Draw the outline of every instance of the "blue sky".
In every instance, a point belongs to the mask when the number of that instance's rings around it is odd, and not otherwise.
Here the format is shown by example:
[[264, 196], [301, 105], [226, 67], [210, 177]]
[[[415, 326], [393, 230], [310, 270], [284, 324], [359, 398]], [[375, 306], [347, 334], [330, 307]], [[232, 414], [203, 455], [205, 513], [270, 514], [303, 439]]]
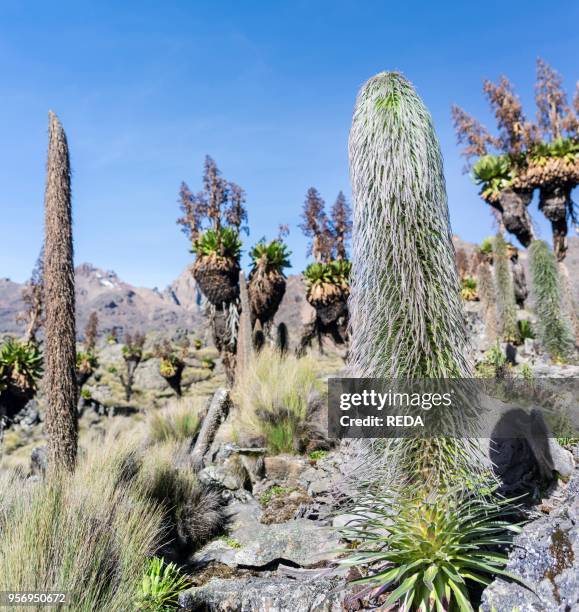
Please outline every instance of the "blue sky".
[[[305, 240], [297, 226], [306, 189], [314, 185], [330, 205], [340, 189], [350, 194], [346, 145], [355, 93], [367, 78], [382, 70], [400, 69], [414, 84], [432, 112], [443, 149], [453, 230], [467, 240], [480, 240], [492, 231], [490, 214], [463, 168], [450, 119], [449, 105], [455, 101], [491, 126], [492, 122], [481, 89], [481, 79], [509, 75], [530, 113], [534, 114], [533, 91], [536, 57], [542, 56], [562, 73], [569, 92], [579, 75], [577, 62], [579, 3], [572, 1], [455, 2], [362, 0], [214, 1], [32, 2], [2, 0], [0, 8], [0, 275], [22, 281], [28, 277], [41, 245], [47, 110], [57, 112], [68, 134], [73, 166], [76, 264], [87, 260], [137, 285], [165, 287], [191, 261], [187, 241], [176, 224], [179, 181], [186, 180], [194, 190], [200, 186], [203, 156], [211, 153], [226, 177], [247, 189], [252, 242], [275, 234], [278, 223], [290, 223], [294, 270], [305, 266]], [[549, 229], [541, 222], [542, 236], [549, 237]]]

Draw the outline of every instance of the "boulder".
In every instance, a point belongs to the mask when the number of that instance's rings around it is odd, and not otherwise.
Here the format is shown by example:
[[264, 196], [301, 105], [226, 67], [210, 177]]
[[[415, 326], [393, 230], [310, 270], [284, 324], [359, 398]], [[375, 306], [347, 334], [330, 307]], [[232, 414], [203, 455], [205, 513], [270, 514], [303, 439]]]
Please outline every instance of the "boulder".
[[233, 612], [341, 612], [343, 608], [344, 592], [335, 588], [340, 585], [338, 579], [320, 578], [297, 580], [286, 577], [272, 576], [270, 577], [248, 577], [237, 579], [214, 579], [202, 586], [190, 589], [180, 594], [179, 605], [192, 611]]
[[516, 609], [527, 612], [562, 611], [579, 610], [579, 474], [577, 470], [566, 491], [564, 501], [548, 515], [531, 522], [525, 526], [523, 532], [515, 538], [506, 569], [525, 580], [532, 590], [514, 582], [498, 578], [483, 592], [481, 609], [485, 612], [510, 612]]
[[[218, 562], [233, 567], [246, 567], [261, 568], [283, 561], [303, 567], [308, 567], [316, 564], [323, 560], [334, 558], [339, 545], [339, 540], [335, 532], [330, 528], [320, 525], [313, 521], [302, 519], [291, 520], [285, 523], [265, 524], [260, 522], [262, 511], [257, 502], [253, 500], [249, 503], [233, 502], [230, 507], [232, 514], [232, 527], [229, 540], [215, 540], [207, 545], [194, 555], [194, 561], [200, 563]], [[235, 547], [229, 544], [235, 541]]]

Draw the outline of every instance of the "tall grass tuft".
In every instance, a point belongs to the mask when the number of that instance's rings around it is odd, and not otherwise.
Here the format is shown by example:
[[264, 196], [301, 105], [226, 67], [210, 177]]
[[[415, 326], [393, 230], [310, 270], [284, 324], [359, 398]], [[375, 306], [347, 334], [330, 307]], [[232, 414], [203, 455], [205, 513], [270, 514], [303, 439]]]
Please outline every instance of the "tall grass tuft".
[[558, 361], [566, 361], [570, 359], [574, 352], [575, 341], [570, 323], [563, 313], [562, 306], [562, 294], [561, 283], [555, 255], [544, 241], [537, 241], [532, 242], [529, 251], [533, 290], [536, 303], [536, 312], [538, 319], [539, 336], [542, 344], [553, 360]]
[[95, 610], [140, 610], [136, 603], [142, 592], [142, 578], [146, 573], [150, 558], [157, 554], [177, 559], [185, 549], [190, 553], [223, 530], [228, 520], [219, 492], [205, 488], [189, 470], [179, 469], [175, 464], [180, 444], [173, 442], [143, 448], [137, 438], [129, 443], [117, 435], [109, 434], [104, 438], [96, 439], [80, 453], [74, 474], [62, 472], [42, 481], [24, 480], [15, 474], [2, 476], [3, 495], [0, 504], [0, 590], [34, 590], [65, 591], [68, 595], [65, 610], [88, 612]]
[[193, 439], [199, 431], [201, 422], [200, 415], [200, 406], [189, 399], [183, 399], [172, 404], [161, 410], [156, 410], [151, 413], [148, 418], [148, 433], [151, 441], [157, 443], [169, 441], [176, 441], [181, 442]]
[[315, 361], [309, 357], [298, 357], [280, 352], [270, 347], [264, 347], [253, 359], [244, 377], [236, 383], [233, 393], [233, 398], [237, 409], [233, 416], [233, 428], [238, 428], [242, 436], [260, 436], [272, 453], [296, 452], [296, 442], [308, 429], [308, 400], [316, 392], [321, 391], [318, 379], [319, 370]]
[[74, 474], [61, 473], [46, 482], [23, 482], [13, 475], [4, 489], [1, 518], [0, 559], [0, 590], [33, 590], [66, 591], [68, 597], [65, 609], [79, 611], [131, 609], [139, 586], [137, 578], [142, 575], [146, 559], [153, 553], [163, 539], [163, 512], [131, 478], [135, 469], [136, 449], [129, 446], [120, 446], [117, 441], [92, 450], [91, 454], [80, 462]]

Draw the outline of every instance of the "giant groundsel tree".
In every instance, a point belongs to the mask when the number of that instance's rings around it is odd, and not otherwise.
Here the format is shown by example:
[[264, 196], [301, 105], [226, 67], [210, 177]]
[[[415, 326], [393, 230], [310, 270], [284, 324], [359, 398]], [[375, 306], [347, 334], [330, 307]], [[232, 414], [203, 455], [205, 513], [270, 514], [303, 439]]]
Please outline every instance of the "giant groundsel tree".
[[579, 182], [579, 86], [575, 93], [572, 105], [568, 101], [560, 75], [540, 58], [537, 62], [536, 100], [538, 121], [534, 122], [527, 118], [510, 82], [504, 76], [495, 84], [485, 79], [483, 89], [494, 113], [499, 135], [494, 136], [482, 125], [458, 106], [453, 106], [452, 113], [459, 143], [466, 145], [463, 152], [468, 160], [475, 160], [472, 170], [473, 178], [481, 186], [480, 195], [493, 209], [501, 226], [517, 237], [523, 246], [529, 246], [535, 235], [528, 209], [534, 190], [539, 191], [539, 208], [551, 223], [555, 256], [560, 262], [566, 257], [568, 221], [577, 222], [571, 192]]

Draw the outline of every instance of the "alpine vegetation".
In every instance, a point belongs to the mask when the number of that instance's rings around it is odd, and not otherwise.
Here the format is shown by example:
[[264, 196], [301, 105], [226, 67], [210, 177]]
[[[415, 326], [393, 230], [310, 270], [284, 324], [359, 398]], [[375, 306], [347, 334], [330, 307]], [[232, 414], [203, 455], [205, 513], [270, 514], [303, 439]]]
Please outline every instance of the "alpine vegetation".
[[358, 95], [349, 142], [350, 165], [354, 202], [350, 309], [352, 324], [350, 367], [354, 375], [372, 377], [467, 377], [473, 372], [465, 356], [467, 333], [460, 298], [460, 288], [456, 271], [440, 149], [430, 115], [410, 83], [398, 73], [381, 73], [368, 81]]
[[561, 310], [561, 280], [559, 274], [555, 255], [544, 241], [536, 241], [532, 243], [529, 251], [533, 290], [536, 303], [536, 312], [539, 324], [539, 334], [541, 342], [554, 361], [565, 361], [572, 356], [574, 349], [574, 339], [570, 324]]
[[48, 442], [48, 459], [51, 470], [65, 469], [70, 471], [74, 469], [77, 452], [77, 402], [78, 396], [76, 372], [75, 287], [73, 257], [70, 168], [68, 146], [65, 133], [56, 115], [49, 112], [49, 138], [45, 200], [45, 250], [44, 254], [45, 334], [44, 360], [45, 364], [44, 387], [47, 403], [45, 424]]
[[501, 335], [504, 341], [509, 342], [518, 342], [520, 338], [517, 323], [517, 317], [515, 297], [507, 250], [507, 245], [502, 235], [498, 233], [493, 242], [494, 268], [496, 293], [498, 311], [499, 325]]
[[[383, 72], [370, 79], [358, 94], [350, 135], [349, 148], [354, 207], [350, 309], [352, 333], [350, 375], [371, 378], [467, 378], [473, 375], [472, 365], [467, 356], [467, 330], [462, 308], [450, 228], [441, 153], [430, 115], [410, 83], [400, 73]], [[468, 586], [469, 576], [501, 572], [502, 561], [489, 562], [491, 555], [481, 548], [483, 543], [492, 543], [501, 527], [492, 522], [497, 518], [481, 484], [493, 484], [486, 477], [488, 466], [476, 439], [438, 437], [366, 441], [360, 453], [369, 461], [352, 478], [354, 527], [345, 531], [359, 544], [345, 556], [347, 565], [368, 565], [368, 574], [361, 580], [377, 587], [379, 592], [391, 590], [385, 605], [399, 603], [403, 609], [470, 609]], [[457, 524], [464, 536], [458, 546], [445, 551], [449, 521]]]

